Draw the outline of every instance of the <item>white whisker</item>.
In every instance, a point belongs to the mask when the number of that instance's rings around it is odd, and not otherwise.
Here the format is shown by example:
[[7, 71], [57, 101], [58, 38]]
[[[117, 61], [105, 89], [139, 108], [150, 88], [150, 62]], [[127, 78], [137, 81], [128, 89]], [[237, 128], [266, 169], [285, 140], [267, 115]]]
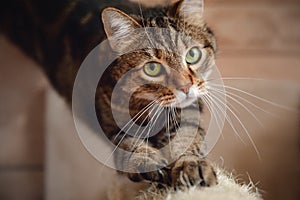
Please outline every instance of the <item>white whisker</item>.
[[220, 124], [219, 123], [220, 116], [216, 113], [217, 111], [213, 109], [211, 103], [212, 103], [214, 102], [210, 101], [209, 96], [205, 95], [202, 96], [203, 101], [207, 104], [208, 107], [207, 107], [212, 115], [211, 117], [214, 117], [216, 120], [217, 125], [220, 132], [222, 132], [222, 128]]
[[148, 33], [145, 25], [144, 20], [143, 10], [142, 9], [140, 0], [139, 1], [139, 3], [138, 4], [141, 16], [142, 19], [141, 19], [144, 30], [147, 37], [149, 41], [152, 46], [152, 48], [156, 49], [155, 48], [155, 46], [150, 37]]
[[168, 136], [169, 141], [168, 145], [169, 143], [169, 149], [171, 154], [172, 150], [171, 143], [170, 133], [171, 135], [170, 130], [170, 112], [171, 112], [169, 107], [167, 107], [167, 112], [168, 110], [167, 114], [167, 118], [166, 116], [167, 122], [167, 126], [166, 124], [167, 127], [166, 128]]
[[294, 112], [299, 113], [299, 111], [289, 107], [278, 104], [266, 99], [253, 94], [242, 90], [231, 86], [221, 85], [220, 84], [208, 83], [217, 87], [226, 87], [224, 88], [228, 89], [242, 93], [252, 97], [266, 103], [268, 103], [274, 106], [275, 107], [276, 107], [286, 110]]
[[132, 123], [129, 129], [128, 129], [129, 131], [132, 127], [137, 121], [138, 120], [139, 120], [141, 116], [147, 112], [157, 101], [155, 100], [151, 102], [140, 111], [130, 120], [126, 123], [116, 135], [113, 140], [114, 142], [118, 136], [119, 136], [121, 132], [123, 132], [126, 127], [131, 123]]
[[176, 114], [177, 116], [178, 114], [175, 108], [176, 107], [171, 107], [171, 113], [170, 117], [171, 117], [174, 124], [174, 128], [176, 133], [176, 136], [179, 137], [179, 141], [180, 145], [184, 146], [184, 145], [181, 141], [181, 135], [179, 131], [180, 126], [177, 120]]
[[[228, 122], [230, 126], [234, 132], [235, 134], [240, 140], [243, 144], [247, 144], [245, 142], [238, 133], [238, 132], [234, 126], [230, 117], [227, 113], [224, 116], [225, 118]], [[221, 105], [219, 104], [223, 104], [226, 108], [227, 109], [228, 109], [230, 105], [229, 105], [227, 101], [228, 106], [226, 105], [227, 104], [218, 99], [219, 101], [219, 103], [215, 100], [211, 98], [210, 97], [210, 101], [212, 101], [212, 103], [216, 105], [216, 106], [220, 111], [221, 113], [222, 111], [221, 107], [220, 109]], [[214, 97], [216, 98], [215, 95]]]
[[[250, 141], [253, 146], [255, 151], [256, 151], [258, 157], [261, 161], [261, 157], [257, 147], [254, 142], [247, 129], [245, 126], [234, 112], [228, 107], [227, 107], [228, 109], [233, 115], [237, 120], [241, 126], [248, 137]], [[213, 94], [209, 93], [208, 96], [209, 94], [210, 98], [212, 98], [211, 95], [214, 96]], [[215, 99], [217, 99], [216, 97]]]
[[[153, 100], [155, 101], [150, 102], [147, 106], [137, 113], [133, 118], [135, 118], [137, 116], [139, 117], [133, 121], [132, 119], [124, 126], [127, 126], [130, 122], [134, 123], [130, 126], [132, 127], [135, 122], [137, 122], [138, 119], [148, 110], [152, 108], [152, 109], [152, 110], [155, 109], [151, 107], [153, 107], [158, 100]], [[104, 163], [104, 165], [106, 165], [108, 161], [114, 153], [119, 147], [119, 146], [122, 142], [123, 141], [127, 134], [126, 131], [119, 141], [110, 154], [107, 158]], [[114, 137], [114, 141], [123, 131], [124, 127], [118, 132], [117, 136]], [[141, 111], [143, 111], [142, 115], [141, 113], [140, 115]]]
[[[239, 105], [243, 107], [254, 119], [258, 122], [261, 127], [265, 127], [264, 126], [261, 122], [252, 111], [248, 108], [242, 103], [237, 100], [229, 95], [230, 94], [226, 94], [226, 97], [232, 100], [238, 104]], [[216, 95], [224, 94], [222, 93], [224, 92], [216, 89], [212, 89], [212, 88], [210, 89], [214, 91], [210, 91], [213, 92], [217, 92]]]
[[[275, 118], [279, 116], [277, 116], [270, 112], [257, 105], [243, 97], [233, 93], [234, 92], [230, 92], [226, 90], [226, 94], [240, 99], [244, 101], [252, 106], [265, 113]], [[214, 90], [218, 90], [223, 91], [217, 88], [213, 87]], [[210, 89], [211, 89], [211, 87], [207, 88]]]
[[[133, 146], [132, 149], [136, 149], [135, 148], [143, 143], [146, 137], [144, 137], [139, 143], [139, 141], [143, 134], [146, 129], [148, 128], [147, 136], [148, 134], [149, 136], [149, 131], [152, 129], [153, 125], [154, 124], [152, 119], [151, 119], [138, 136], [137, 140]], [[156, 109], [155, 114], [154, 112], [153, 116], [154, 118], [157, 114], [157, 118], [159, 117], [163, 109], [161, 105], [163, 104], [161, 102]], [[139, 131], [141, 127], [142, 126], [140, 126], [134, 135], [135, 138], [136, 136]], [[154, 107], [149, 114], [150, 116], [151, 114], [154, 109]], [[144, 123], [146, 118], [145, 118], [143, 122], [141, 123]], [[159, 113], [159, 114], [156, 113], [160, 112]], [[152, 127], [149, 127], [150, 126]]]

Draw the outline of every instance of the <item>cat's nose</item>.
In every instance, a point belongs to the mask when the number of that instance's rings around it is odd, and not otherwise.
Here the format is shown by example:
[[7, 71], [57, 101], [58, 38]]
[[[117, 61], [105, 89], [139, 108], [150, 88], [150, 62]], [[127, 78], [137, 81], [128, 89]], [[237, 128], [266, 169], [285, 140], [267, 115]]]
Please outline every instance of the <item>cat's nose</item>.
[[189, 90], [192, 85], [192, 83], [187, 83], [189, 84], [186, 84], [177, 88], [177, 89], [182, 91], [186, 94], [188, 94]]

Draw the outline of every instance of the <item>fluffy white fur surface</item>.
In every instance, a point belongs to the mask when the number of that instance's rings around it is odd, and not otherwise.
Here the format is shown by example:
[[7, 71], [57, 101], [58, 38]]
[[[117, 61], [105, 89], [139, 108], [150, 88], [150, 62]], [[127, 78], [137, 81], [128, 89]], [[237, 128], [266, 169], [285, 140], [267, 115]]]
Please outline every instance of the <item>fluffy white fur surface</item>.
[[218, 168], [217, 173], [218, 181], [218, 185], [211, 187], [195, 187], [188, 189], [184, 191], [176, 191], [170, 190], [168, 191], [156, 188], [156, 185], [152, 185], [148, 190], [142, 192], [138, 199], [142, 200], [203, 200], [262, 200], [261, 196], [258, 192], [257, 188], [251, 183], [246, 185], [241, 185], [236, 182], [233, 177], [222, 170]]
[[196, 189], [197, 188], [191, 188], [190, 190], [183, 192], [179, 192], [171, 194], [168, 195], [167, 199], [178, 200], [186, 199], [193, 200], [221, 200], [219, 199], [226, 200], [257, 200], [261, 199], [261, 198], [256, 189], [252, 184], [246, 185], [240, 185], [235, 182], [232, 178], [224, 174], [219, 170], [218, 174], [218, 178], [219, 184], [215, 186], [211, 187], [200, 188]]

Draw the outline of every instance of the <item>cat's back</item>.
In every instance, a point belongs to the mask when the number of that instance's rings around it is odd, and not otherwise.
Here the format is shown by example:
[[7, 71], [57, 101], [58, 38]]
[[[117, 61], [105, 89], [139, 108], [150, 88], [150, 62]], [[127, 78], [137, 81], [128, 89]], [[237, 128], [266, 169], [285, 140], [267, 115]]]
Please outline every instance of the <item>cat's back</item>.
[[0, 8], [0, 32], [5, 35], [41, 66], [46, 73], [51, 83], [58, 92], [70, 100], [74, 80], [79, 66], [90, 51], [106, 38], [101, 20], [101, 11], [107, 7], [114, 7], [123, 11], [130, 15], [150, 17], [158, 14], [161, 7], [149, 9], [128, 0], [120, 0], [116, 1], [108, 0], [47, 0], [43, 1], [37, 0], [11, 0], [6, 2]]
[[101, 10], [107, 7], [115, 7], [130, 13], [135, 13], [139, 11], [139, 5], [126, 0], [120, 0], [116, 1], [106, 0], [48, 0], [44, 1], [36, 0], [12, 0], [6, 2], [0, 9], [0, 31], [10, 39], [29, 55], [43, 65], [57, 66], [66, 53], [70, 53], [73, 58], [82, 60], [90, 50], [105, 38], [103, 27], [100, 17]]

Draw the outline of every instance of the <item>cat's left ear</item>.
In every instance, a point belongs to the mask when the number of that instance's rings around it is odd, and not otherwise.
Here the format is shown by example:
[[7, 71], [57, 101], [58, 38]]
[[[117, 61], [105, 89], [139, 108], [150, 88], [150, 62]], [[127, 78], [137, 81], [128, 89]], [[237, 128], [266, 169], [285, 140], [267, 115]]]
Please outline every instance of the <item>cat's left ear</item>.
[[[131, 17], [123, 12], [115, 8], [109, 7], [110, 8], [105, 8], [102, 12], [102, 20], [105, 32], [113, 49], [119, 49], [126, 40], [124, 39], [127, 37], [137, 28], [141, 27], [139, 23]], [[112, 38], [113, 36], [113, 39], [109, 39]]]
[[203, 15], [204, 11], [204, 0], [179, 0], [175, 5], [175, 12], [174, 14], [181, 18], [181, 19], [189, 24], [191, 24], [197, 26], [202, 26], [205, 24]]

